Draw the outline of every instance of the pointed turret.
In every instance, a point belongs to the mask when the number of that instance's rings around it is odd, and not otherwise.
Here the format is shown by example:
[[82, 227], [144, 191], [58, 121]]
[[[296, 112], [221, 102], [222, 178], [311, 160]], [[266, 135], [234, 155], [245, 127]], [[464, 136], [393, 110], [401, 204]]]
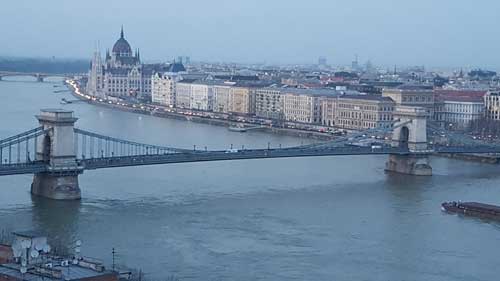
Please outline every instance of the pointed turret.
[[122, 24], [121, 29], [120, 38], [124, 38], [124, 33], [123, 26]]

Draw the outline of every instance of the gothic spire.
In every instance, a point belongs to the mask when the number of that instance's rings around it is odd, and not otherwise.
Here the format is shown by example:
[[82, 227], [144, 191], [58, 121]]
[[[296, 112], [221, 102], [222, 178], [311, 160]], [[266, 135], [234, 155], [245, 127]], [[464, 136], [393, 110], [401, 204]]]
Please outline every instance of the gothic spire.
[[121, 29], [120, 38], [124, 38], [124, 35], [123, 26], [122, 24]]

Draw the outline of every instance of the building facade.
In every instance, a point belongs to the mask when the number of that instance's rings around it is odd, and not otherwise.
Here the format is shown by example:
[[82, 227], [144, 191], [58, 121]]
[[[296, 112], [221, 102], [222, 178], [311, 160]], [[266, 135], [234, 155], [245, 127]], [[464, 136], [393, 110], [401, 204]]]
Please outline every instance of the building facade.
[[468, 128], [472, 121], [481, 119], [485, 113], [485, 98], [486, 92], [484, 91], [439, 90], [435, 92], [436, 100], [434, 114], [435, 115], [434, 120], [440, 123], [444, 127], [451, 129], [458, 129], [462, 130]]
[[191, 95], [190, 108], [192, 109], [204, 111], [213, 111], [214, 90], [213, 86], [203, 83], [191, 83]]
[[125, 38], [123, 28], [122, 29], [119, 38], [114, 45], [111, 52], [106, 51], [105, 60], [101, 60], [100, 52], [96, 51], [92, 60], [89, 73], [89, 80], [87, 86], [87, 90], [88, 94], [105, 98], [109, 96], [124, 98], [131, 97], [136, 98], [151, 99], [152, 82], [151, 80], [152, 76], [155, 72], [165, 70], [165, 66], [161, 64], [141, 64], [139, 50], [136, 50], [134, 54], [130, 45]]
[[256, 89], [255, 94], [255, 113], [257, 117], [268, 118], [270, 119], [283, 120], [284, 116], [284, 112], [283, 107], [284, 107], [283, 100], [281, 93], [279, 89], [271, 88], [265, 88], [261, 89]]
[[500, 120], [500, 91], [488, 91], [484, 97], [485, 115], [486, 118], [492, 120]]
[[151, 80], [151, 94], [152, 102], [155, 103], [171, 107], [176, 107], [176, 89], [177, 83], [182, 79], [184, 74], [186, 74], [186, 71], [182, 63], [175, 62], [169, 66], [167, 72], [157, 72], [153, 73]]
[[396, 105], [410, 106], [417, 107], [421, 107], [425, 108], [428, 114], [429, 118], [433, 119], [434, 113], [435, 99], [433, 90], [424, 88], [412, 87], [401, 87], [397, 88], [387, 88], [383, 89], [382, 94], [383, 97], [388, 97], [392, 99]]
[[315, 123], [316, 120], [315, 115], [315, 106], [317, 98], [313, 96], [307, 95], [302, 95], [290, 93], [283, 93], [283, 114], [285, 121], [289, 121], [303, 123]]
[[176, 97], [175, 104], [177, 108], [190, 108], [191, 104], [192, 94], [192, 89], [191, 84], [195, 81], [191, 81], [183, 80], [176, 84]]
[[283, 105], [284, 119], [287, 121], [315, 124], [321, 124], [322, 114], [322, 109], [321, 102], [323, 98], [332, 97], [337, 95], [337, 92], [333, 90], [323, 89], [282, 89], [283, 101]]
[[325, 126], [335, 126], [337, 121], [337, 106], [338, 102], [337, 101], [338, 97], [325, 97], [320, 100], [321, 111], [321, 124]]
[[236, 86], [232, 88], [232, 97], [230, 100], [230, 104], [231, 112], [247, 115], [255, 113], [254, 101], [253, 97], [255, 92], [246, 87], [240, 87]]
[[213, 94], [214, 98], [213, 105], [213, 112], [227, 113], [233, 111], [231, 107], [232, 93], [232, 86], [230, 85], [213, 85]]
[[386, 97], [358, 95], [360, 96], [342, 96], [337, 99], [336, 112], [336, 118], [335, 122], [336, 126], [348, 129], [354, 129], [359, 130], [377, 128], [391, 128], [393, 123], [393, 114], [395, 103], [392, 99]]
[[176, 83], [180, 76], [176, 75], [172, 75], [165, 73], [164, 74], [160, 73], [155, 73], [152, 78], [152, 102], [171, 107], [174, 107], [176, 103]]

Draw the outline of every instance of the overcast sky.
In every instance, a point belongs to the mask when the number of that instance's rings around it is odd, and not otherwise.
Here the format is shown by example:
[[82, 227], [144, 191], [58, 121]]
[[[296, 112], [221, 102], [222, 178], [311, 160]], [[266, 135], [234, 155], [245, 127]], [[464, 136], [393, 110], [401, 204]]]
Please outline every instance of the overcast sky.
[[496, 0], [314, 0], [150, 0], [81, 0], [77, 1], [63, 0], [5, 0], [0, 5], [0, 56], [28, 56], [90, 58], [96, 41], [100, 41], [102, 50], [110, 48], [119, 36], [120, 25], [124, 25], [126, 38], [134, 49], [140, 47], [142, 59], [151, 61], [168, 60], [179, 55], [189, 55], [195, 60], [282, 63], [312, 63], [317, 61], [318, 56], [326, 56], [330, 64], [349, 64], [357, 52], [362, 62], [368, 59], [379, 65], [475, 66], [499, 68], [500, 64], [500, 21], [498, 16], [500, 1]]

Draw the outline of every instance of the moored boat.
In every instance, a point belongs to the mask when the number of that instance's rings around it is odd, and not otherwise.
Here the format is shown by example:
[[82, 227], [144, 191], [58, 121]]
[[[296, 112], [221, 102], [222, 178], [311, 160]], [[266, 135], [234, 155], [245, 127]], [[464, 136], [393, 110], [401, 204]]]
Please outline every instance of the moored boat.
[[245, 132], [248, 130], [244, 127], [235, 126], [232, 126], [228, 127], [229, 132], [230, 131], [239, 132]]
[[491, 219], [500, 220], [500, 206], [475, 202], [457, 202], [454, 201], [450, 202], [445, 202], [441, 204], [441, 209], [447, 212], [461, 214], [465, 215]]

